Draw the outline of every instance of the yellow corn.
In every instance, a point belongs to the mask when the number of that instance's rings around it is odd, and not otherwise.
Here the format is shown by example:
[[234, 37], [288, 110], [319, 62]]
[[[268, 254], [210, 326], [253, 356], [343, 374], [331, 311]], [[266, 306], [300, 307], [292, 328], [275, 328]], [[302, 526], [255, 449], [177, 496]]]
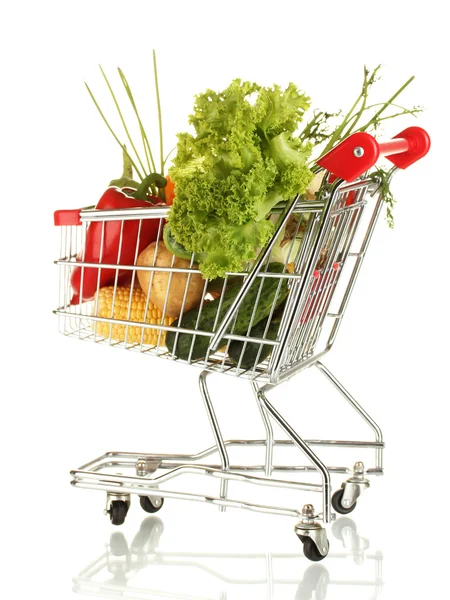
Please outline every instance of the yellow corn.
[[[130, 288], [117, 286], [114, 298], [114, 286], [108, 286], [100, 289], [98, 295], [98, 303], [96, 313], [94, 303], [94, 316], [111, 319], [123, 320], [135, 323], [145, 323], [156, 325], [170, 325], [176, 318], [166, 316], [163, 324], [162, 319], [162, 312], [149, 301], [145, 322], [144, 318], [147, 299], [142, 289], [133, 289], [130, 307]], [[128, 325], [128, 334], [126, 325], [94, 321], [92, 327], [96, 334], [105, 338], [109, 338], [123, 342], [126, 338], [128, 343], [141, 343], [151, 345], [157, 345], [160, 330], [140, 327], [136, 325]], [[160, 344], [164, 344], [166, 332], [162, 330]]]

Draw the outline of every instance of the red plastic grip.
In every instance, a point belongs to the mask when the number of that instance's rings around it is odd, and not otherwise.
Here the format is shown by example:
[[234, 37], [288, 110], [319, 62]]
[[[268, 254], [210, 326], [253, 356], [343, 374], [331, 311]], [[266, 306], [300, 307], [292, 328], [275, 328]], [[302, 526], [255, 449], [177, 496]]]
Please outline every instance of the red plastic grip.
[[69, 209], [65, 210], [58, 210], [54, 212], [54, 226], [80, 226], [82, 223], [80, 219], [80, 215], [81, 209]]
[[406, 151], [392, 152], [388, 142], [380, 144], [382, 154], [396, 166], [403, 169], [406, 168], [426, 155], [430, 148], [431, 142], [428, 133], [423, 129], [419, 127], [409, 127], [401, 132], [393, 138], [392, 142], [403, 140], [407, 142], [408, 148]]
[[351, 135], [320, 159], [317, 164], [335, 175], [349, 182], [353, 181], [375, 165], [380, 156], [384, 156], [398, 167], [404, 169], [426, 155], [430, 147], [430, 139], [428, 133], [420, 127], [410, 127], [401, 132], [391, 140], [379, 143], [372, 135], [364, 132], [358, 132]]

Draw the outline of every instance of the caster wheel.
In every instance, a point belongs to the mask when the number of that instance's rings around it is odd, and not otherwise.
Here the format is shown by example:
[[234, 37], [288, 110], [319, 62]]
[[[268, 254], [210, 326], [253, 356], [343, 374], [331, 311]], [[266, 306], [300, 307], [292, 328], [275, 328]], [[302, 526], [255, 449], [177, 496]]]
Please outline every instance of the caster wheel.
[[333, 495], [331, 500], [332, 506], [337, 513], [342, 514], [348, 514], [352, 512], [356, 507], [356, 501], [352, 506], [348, 507], [344, 507], [342, 504], [342, 500], [344, 492], [344, 487], [336, 491]]
[[299, 539], [302, 541], [304, 554], [307, 559], [314, 562], [318, 562], [324, 559], [326, 555], [324, 556], [319, 552], [316, 545], [310, 537], [306, 536], [298, 535]]
[[128, 506], [126, 502], [122, 500], [115, 500], [111, 501], [110, 508], [108, 512], [110, 516], [111, 523], [118, 526], [123, 524], [125, 520], [128, 510]]
[[155, 499], [147, 496], [140, 496], [140, 504], [144, 511], [148, 513], [155, 513], [159, 511], [162, 507], [164, 503], [164, 498], [158, 498], [158, 505], [155, 504]]

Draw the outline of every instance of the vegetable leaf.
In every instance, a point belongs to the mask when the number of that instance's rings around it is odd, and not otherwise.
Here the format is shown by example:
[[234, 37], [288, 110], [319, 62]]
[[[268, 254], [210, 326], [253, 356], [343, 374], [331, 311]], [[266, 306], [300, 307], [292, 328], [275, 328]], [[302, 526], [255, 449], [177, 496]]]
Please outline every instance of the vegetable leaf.
[[188, 118], [196, 134], [184, 132], [178, 135], [177, 154], [169, 173], [176, 186], [177, 193], [169, 216], [170, 227], [175, 240], [188, 251], [196, 252], [200, 258], [199, 266], [204, 276], [211, 278], [222, 277], [229, 271], [241, 270], [246, 262], [255, 258], [259, 248], [269, 241], [275, 225], [266, 219], [274, 205], [284, 199], [291, 199], [295, 194], [305, 192], [312, 178], [312, 173], [307, 165], [312, 145], [304, 143], [294, 134], [310, 100], [291, 83], [284, 91], [278, 86], [266, 88], [236, 79], [222, 93], [208, 90], [196, 97], [193, 114]]

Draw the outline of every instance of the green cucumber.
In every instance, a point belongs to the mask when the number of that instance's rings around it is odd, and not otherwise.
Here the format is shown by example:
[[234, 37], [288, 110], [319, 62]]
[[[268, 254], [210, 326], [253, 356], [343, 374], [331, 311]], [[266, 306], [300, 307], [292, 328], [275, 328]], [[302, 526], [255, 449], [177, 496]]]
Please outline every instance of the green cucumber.
[[[245, 342], [238, 340], [232, 340], [228, 349], [228, 355], [233, 364], [245, 370], [255, 366], [255, 363], [260, 364], [269, 357], [273, 349], [273, 345], [254, 342]], [[273, 315], [265, 337], [265, 339], [274, 341], [276, 339], [281, 320], [281, 314]], [[250, 332], [249, 337], [258, 338], [263, 338], [265, 333], [269, 318], [270, 317], [266, 317], [254, 325]]]
[[[261, 291], [261, 278], [256, 278], [243, 300], [236, 318], [233, 333], [237, 335], [246, 335], [251, 318], [257, 302], [258, 302], [253, 321], [256, 323], [265, 318], [270, 314], [275, 297], [277, 306], [284, 301], [288, 293], [288, 279], [264, 278]], [[187, 329], [196, 329], [196, 324], [199, 331], [212, 332], [215, 324], [219, 324], [232, 304], [242, 286], [242, 283], [236, 283], [227, 288], [224, 295], [208, 303], [204, 303], [199, 318], [199, 308], [184, 313], [180, 326], [178, 319], [172, 323], [172, 327], [181, 327]], [[168, 331], [166, 338], [166, 345], [170, 352], [182, 360], [199, 360], [205, 357], [210, 343], [210, 336], [197, 335], [193, 344], [194, 335], [190, 333], [180, 333]], [[268, 271], [276, 273], [283, 273], [284, 265], [280, 263], [270, 263]], [[221, 339], [219, 347], [226, 344], [226, 339]]]

